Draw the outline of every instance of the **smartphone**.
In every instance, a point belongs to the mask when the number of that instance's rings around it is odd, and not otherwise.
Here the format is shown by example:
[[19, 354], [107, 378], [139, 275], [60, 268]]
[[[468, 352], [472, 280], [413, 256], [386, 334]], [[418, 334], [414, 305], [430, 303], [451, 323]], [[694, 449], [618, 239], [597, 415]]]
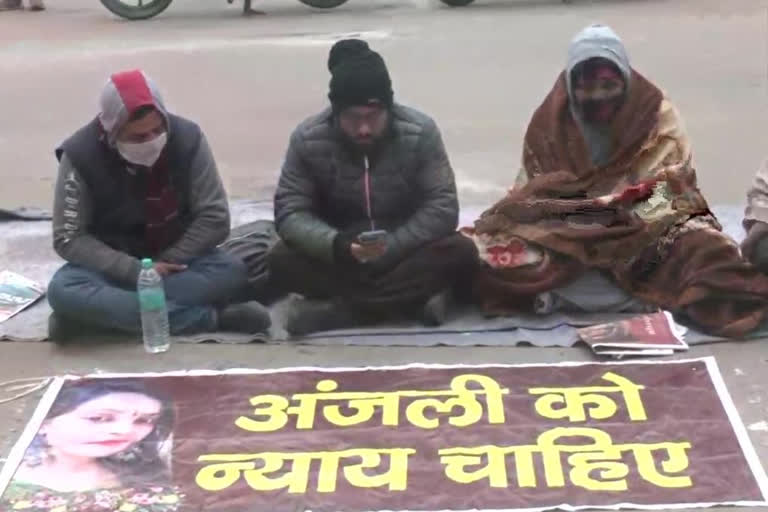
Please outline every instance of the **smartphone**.
[[363, 232], [358, 235], [358, 242], [362, 245], [366, 245], [375, 244], [381, 242], [385, 238], [387, 234], [387, 230], [377, 230], [373, 231], [369, 231]]

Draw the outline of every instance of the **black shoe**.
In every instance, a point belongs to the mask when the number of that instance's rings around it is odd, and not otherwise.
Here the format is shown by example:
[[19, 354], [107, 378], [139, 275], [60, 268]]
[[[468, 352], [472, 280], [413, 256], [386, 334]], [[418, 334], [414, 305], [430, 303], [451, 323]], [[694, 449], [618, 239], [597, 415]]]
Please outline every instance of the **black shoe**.
[[286, 316], [285, 329], [292, 336], [304, 336], [315, 332], [328, 331], [358, 326], [364, 323], [364, 319], [356, 315], [348, 308], [336, 302], [302, 299], [296, 299], [289, 306]]
[[551, 291], [546, 291], [535, 296], [533, 308], [536, 315], [548, 315], [560, 312], [563, 307], [563, 301]]
[[451, 290], [445, 290], [432, 296], [425, 304], [423, 309], [422, 320], [426, 326], [436, 327], [444, 324], [447, 316], [454, 303], [454, 296]]
[[224, 331], [251, 334], [262, 333], [267, 331], [271, 325], [271, 319], [269, 311], [258, 302], [252, 301], [250, 302], [230, 305], [220, 310], [218, 315], [219, 327]]

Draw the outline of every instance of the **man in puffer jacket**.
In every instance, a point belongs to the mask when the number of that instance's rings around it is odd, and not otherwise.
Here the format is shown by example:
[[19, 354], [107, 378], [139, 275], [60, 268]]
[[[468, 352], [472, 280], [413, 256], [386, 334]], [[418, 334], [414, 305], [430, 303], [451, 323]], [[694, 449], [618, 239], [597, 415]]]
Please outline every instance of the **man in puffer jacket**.
[[365, 324], [387, 319], [416, 316], [429, 326], [443, 323], [446, 309], [461, 278], [470, 276], [478, 257], [474, 245], [456, 232], [459, 208], [454, 175], [437, 126], [431, 118], [412, 109], [394, 103], [390, 77], [382, 57], [361, 40], [342, 40], [332, 48], [329, 58], [331, 108], [303, 122], [292, 135], [275, 196], [275, 219], [281, 240], [269, 255], [269, 265], [275, 284], [305, 297], [292, 303], [286, 319], [286, 330], [295, 336]]
[[163, 276], [169, 311], [170, 330], [174, 334], [221, 330], [253, 333], [265, 330], [270, 324], [269, 313], [257, 303], [227, 305], [247, 281], [245, 265], [216, 248], [230, 233], [230, 217], [226, 195], [211, 150], [201, 129], [192, 122], [167, 112], [157, 88], [139, 69], [113, 74], [103, 89], [100, 114], [64, 142], [56, 151], [59, 167], [54, 203], [53, 248], [67, 263], [53, 276], [47, 296], [54, 311], [50, 325], [50, 337], [59, 342], [95, 327], [132, 333], [142, 332], [136, 288], [142, 258], [153, 258], [155, 269]]

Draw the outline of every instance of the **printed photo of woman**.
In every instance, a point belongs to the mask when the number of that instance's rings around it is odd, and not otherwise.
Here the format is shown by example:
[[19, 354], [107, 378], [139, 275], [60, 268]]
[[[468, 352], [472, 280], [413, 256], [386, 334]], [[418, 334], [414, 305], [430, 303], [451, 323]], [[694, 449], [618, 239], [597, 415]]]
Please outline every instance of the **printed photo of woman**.
[[172, 482], [169, 468], [162, 454], [168, 447], [174, 424], [173, 404], [147, 389], [140, 380], [124, 379], [96, 379], [64, 384], [11, 482], [0, 499], [0, 510], [31, 512], [91, 512], [95, 510], [129, 512], [173, 512], [179, 509], [182, 495]]

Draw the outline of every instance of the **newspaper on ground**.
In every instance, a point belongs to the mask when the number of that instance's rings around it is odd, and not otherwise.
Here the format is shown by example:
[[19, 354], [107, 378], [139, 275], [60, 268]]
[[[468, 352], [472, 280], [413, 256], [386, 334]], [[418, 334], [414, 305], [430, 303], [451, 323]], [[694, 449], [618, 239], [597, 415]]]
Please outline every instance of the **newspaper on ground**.
[[688, 346], [683, 337], [687, 329], [675, 322], [671, 314], [667, 312], [645, 314], [615, 322], [586, 327], [578, 330], [580, 338], [598, 355], [620, 358], [628, 356], [667, 356], [679, 351], [688, 351]]
[[0, 323], [4, 322], [40, 299], [45, 293], [44, 288], [41, 284], [16, 273], [6, 270], [0, 271]]

